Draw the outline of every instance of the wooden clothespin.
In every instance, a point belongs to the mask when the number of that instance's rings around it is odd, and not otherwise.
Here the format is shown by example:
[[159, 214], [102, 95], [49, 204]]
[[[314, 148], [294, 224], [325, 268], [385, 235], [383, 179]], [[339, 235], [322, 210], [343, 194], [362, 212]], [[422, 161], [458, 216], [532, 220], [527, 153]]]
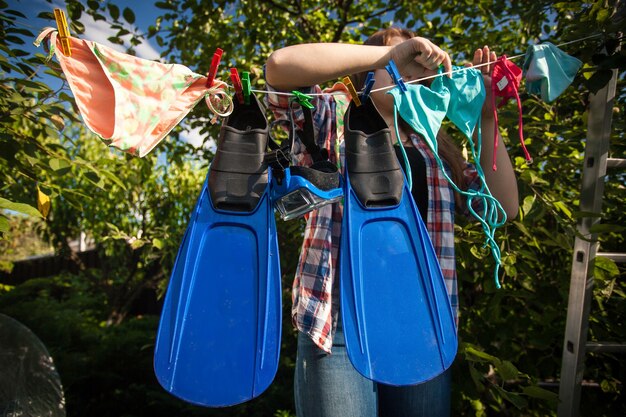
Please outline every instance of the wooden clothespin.
[[69, 57], [71, 54], [70, 39], [69, 41], [70, 34], [66, 18], [65, 12], [58, 8], [54, 8], [54, 14], [57, 25], [58, 31], [58, 36], [60, 40], [61, 44], [61, 48], [64, 55]]
[[343, 82], [346, 86], [352, 98], [356, 105], [356, 106], [360, 106], [361, 105], [361, 101], [359, 98], [355, 88], [349, 76], [347, 76], [343, 78]]

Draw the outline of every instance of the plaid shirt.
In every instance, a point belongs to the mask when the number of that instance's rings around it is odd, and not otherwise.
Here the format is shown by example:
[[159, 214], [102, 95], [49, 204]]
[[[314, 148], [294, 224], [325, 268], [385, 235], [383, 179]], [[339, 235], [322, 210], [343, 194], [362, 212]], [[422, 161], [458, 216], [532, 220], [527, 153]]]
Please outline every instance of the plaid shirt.
[[[327, 352], [331, 352], [333, 331], [338, 320], [339, 302], [338, 260], [341, 231], [342, 205], [336, 202], [309, 213], [297, 269], [293, 284], [292, 305], [292, 320], [297, 329], [311, 337], [315, 344]], [[426, 226], [430, 236], [442, 270], [454, 314], [458, 317], [458, 302], [454, 242], [454, 221], [455, 207], [453, 190], [444, 176], [427, 144], [413, 133], [410, 137], [413, 144], [420, 152], [425, 161], [428, 190], [428, 217]], [[337, 84], [319, 96], [314, 96], [313, 124], [318, 145], [328, 150], [330, 160], [343, 168], [344, 149], [343, 144], [343, 120], [349, 101], [345, 94], [329, 94], [333, 92], [348, 92], [342, 84]], [[265, 100], [277, 120], [294, 122], [298, 128], [302, 128], [304, 119], [300, 105], [289, 100], [289, 96], [277, 94], [269, 85]], [[295, 137], [293, 157], [297, 165], [310, 165], [312, 161], [301, 142]], [[476, 170], [468, 163], [464, 175], [467, 187], [473, 189], [480, 185]], [[302, 92], [306, 93], [322, 93], [320, 87], [316, 86]]]

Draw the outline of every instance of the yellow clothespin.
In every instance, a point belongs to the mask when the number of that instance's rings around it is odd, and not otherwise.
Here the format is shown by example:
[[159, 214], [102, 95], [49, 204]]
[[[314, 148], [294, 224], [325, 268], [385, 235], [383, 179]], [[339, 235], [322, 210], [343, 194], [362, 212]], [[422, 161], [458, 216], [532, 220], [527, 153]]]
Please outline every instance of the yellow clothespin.
[[352, 97], [353, 101], [355, 102], [356, 106], [360, 106], [361, 102], [359, 98], [355, 88], [349, 76], [347, 76], [343, 78], [343, 82], [346, 86], [347, 87], [349, 92]]
[[58, 8], [54, 8], [54, 14], [58, 29], [59, 35], [58, 35], [61, 42], [61, 47], [62, 51], [65, 56], [71, 56], [70, 39], [69, 41], [70, 34], [66, 18], [64, 11]]

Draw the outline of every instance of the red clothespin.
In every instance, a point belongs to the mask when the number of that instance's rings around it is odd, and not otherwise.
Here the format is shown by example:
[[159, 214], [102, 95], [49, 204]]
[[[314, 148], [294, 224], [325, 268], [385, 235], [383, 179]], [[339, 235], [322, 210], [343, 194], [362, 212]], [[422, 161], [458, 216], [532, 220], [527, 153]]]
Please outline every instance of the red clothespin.
[[60, 40], [61, 44], [61, 49], [64, 55], [69, 57], [71, 54], [70, 39], [69, 41], [70, 34], [66, 18], [64, 11], [58, 8], [54, 8], [54, 14], [57, 25], [58, 31], [58, 36]]
[[[522, 76], [522, 70], [503, 55], [497, 60], [493, 66], [491, 77], [492, 97], [491, 97], [495, 123], [494, 132], [493, 170], [497, 170], [496, 161], [496, 153], [498, 145], [498, 117], [496, 108], [503, 106], [510, 99], [515, 99], [517, 102], [518, 112], [519, 138], [527, 163], [531, 163], [532, 159], [525, 145], [523, 135], [523, 127], [521, 102], [518, 91]], [[500, 103], [496, 107], [495, 96], [501, 97]]]
[[233, 83], [235, 90], [237, 98], [240, 104], [244, 104], [243, 88], [238, 72], [236, 68], [232, 68], [230, 69], [231, 73], [230, 77]]
[[213, 86], [217, 71], [223, 52], [223, 49], [217, 48], [213, 56], [210, 68], [207, 77], [206, 87], [211, 87]]
[[346, 86], [347, 87], [350, 94], [357, 107], [361, 105], [361, 101], [359, 98], [355, 88], [349, 76], [347, 76], [343, 78], [343, 82]]

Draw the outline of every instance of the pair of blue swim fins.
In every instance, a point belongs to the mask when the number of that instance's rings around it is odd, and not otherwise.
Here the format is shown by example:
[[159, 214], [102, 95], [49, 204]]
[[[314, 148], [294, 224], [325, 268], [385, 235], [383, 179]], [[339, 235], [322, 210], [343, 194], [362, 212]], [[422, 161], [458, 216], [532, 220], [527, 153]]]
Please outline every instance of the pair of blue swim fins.
[[[334, 202], [344, 196], [344, 214], [341, 248], [341, 296], [344, 330], [350, 359], [357, 370], [369, 379], [394, 385], [414, 384], [433, 378], [450, 365], [456, 352], [456, 332], [450, 305], [437, 259], [394, 152], [389, 130], [370, 99], [360, 108], [351, 104], [345, 119], [346, 171], [344, 180], [322, 161], [313, 171], [296, 167], [282, 171], [278, 182], [267, 162], [268, 123], [257, 99], [251, 94], [250, 104], [235, 103], [233, 112], [222, 126], [215, 155], [178, 253], [166, 295], [157, 337], [154, 360], [155, 373], [161, 385], [172, 394], [193, 404], [214, 407], [235, 405], [257, 397], [271, 384], [278, 368], [281, 336], [281, 279], [274, 206], [284, 220], [302, 215], [304, 205], [313, 208], [323, 204], [317, 195]], [[307, 184], [310, 172], [319, 182], [321, 190]]]

